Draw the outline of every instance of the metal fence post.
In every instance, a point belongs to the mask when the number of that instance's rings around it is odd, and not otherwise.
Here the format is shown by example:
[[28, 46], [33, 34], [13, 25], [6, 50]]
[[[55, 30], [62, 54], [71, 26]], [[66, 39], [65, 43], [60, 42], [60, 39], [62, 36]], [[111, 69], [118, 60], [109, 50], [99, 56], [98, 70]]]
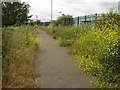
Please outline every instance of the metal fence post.
[[86, 14], [85, 16], [85, 26], [86, 24]]
[[79, 26], [79, 17], [77, 17], [77, 26]]

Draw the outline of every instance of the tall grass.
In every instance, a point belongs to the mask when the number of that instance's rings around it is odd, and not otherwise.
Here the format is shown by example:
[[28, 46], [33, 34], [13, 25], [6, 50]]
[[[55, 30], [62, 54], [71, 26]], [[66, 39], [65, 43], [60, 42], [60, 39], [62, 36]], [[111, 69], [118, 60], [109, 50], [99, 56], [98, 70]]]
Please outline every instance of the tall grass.
[[2, 49], [3, 55], [3, 87], [12, 88], [30, 88], [36, 87], [35, 83], [34, 82], [34, 77], [36, 73], [34, 66], [34, 59], [37, 54], [34, 50], [38, 50], [38, 46], [39, 40], [37, 35], [37, 31], [31, 26], [21, 26], [19, 27], [7, 27], [3, 28], [2, 39], [3, 44], [2, 45], [3, 51]]

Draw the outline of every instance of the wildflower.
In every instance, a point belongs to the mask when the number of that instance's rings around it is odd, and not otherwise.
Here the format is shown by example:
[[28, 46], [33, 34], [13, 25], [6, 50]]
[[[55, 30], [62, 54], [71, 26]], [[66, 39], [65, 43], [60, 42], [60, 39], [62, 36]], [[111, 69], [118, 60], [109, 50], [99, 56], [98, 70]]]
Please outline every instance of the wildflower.
[[16, 46], [16, 48], [21, 48], [18, 46]]
[[38, 52], [40, 50], [34, 50], [34, 52]]

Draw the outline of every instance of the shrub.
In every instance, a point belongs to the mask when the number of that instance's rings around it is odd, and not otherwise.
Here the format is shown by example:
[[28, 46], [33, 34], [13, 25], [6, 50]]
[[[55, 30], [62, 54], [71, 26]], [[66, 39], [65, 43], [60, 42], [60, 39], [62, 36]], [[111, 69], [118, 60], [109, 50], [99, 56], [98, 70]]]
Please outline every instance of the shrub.
[[72, 25], [71, 20], [72, 20], [72, 16], [70, 15], [64, 15], [64, 14], [56, 20], [54, 24], [56, 26], [68, 26]]

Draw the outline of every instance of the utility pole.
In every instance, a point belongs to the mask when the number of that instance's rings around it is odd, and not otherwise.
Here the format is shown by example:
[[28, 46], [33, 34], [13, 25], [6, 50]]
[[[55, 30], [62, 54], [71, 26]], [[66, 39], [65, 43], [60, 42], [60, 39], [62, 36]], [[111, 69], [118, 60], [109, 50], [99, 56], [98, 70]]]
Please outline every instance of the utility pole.
[[59, 17], [60, 17], [62, 12], [59, 12]]
[[[53, 0], [51, 0], [51, 22], [52, 24], [52, 19], [53, 7]], [[51, 25], [50, 30], [52, 30], [52, 26]]]
[[53, 9], [52, 11], [53, 7], [53, 0], [51, 0], [51, 23], [52, 21], [52, 15]]
[[118, 13], [120, 16], [120, 0], [118, 3]]
[[38, 20], [38, 15], [36, 15], [36, 20]]

